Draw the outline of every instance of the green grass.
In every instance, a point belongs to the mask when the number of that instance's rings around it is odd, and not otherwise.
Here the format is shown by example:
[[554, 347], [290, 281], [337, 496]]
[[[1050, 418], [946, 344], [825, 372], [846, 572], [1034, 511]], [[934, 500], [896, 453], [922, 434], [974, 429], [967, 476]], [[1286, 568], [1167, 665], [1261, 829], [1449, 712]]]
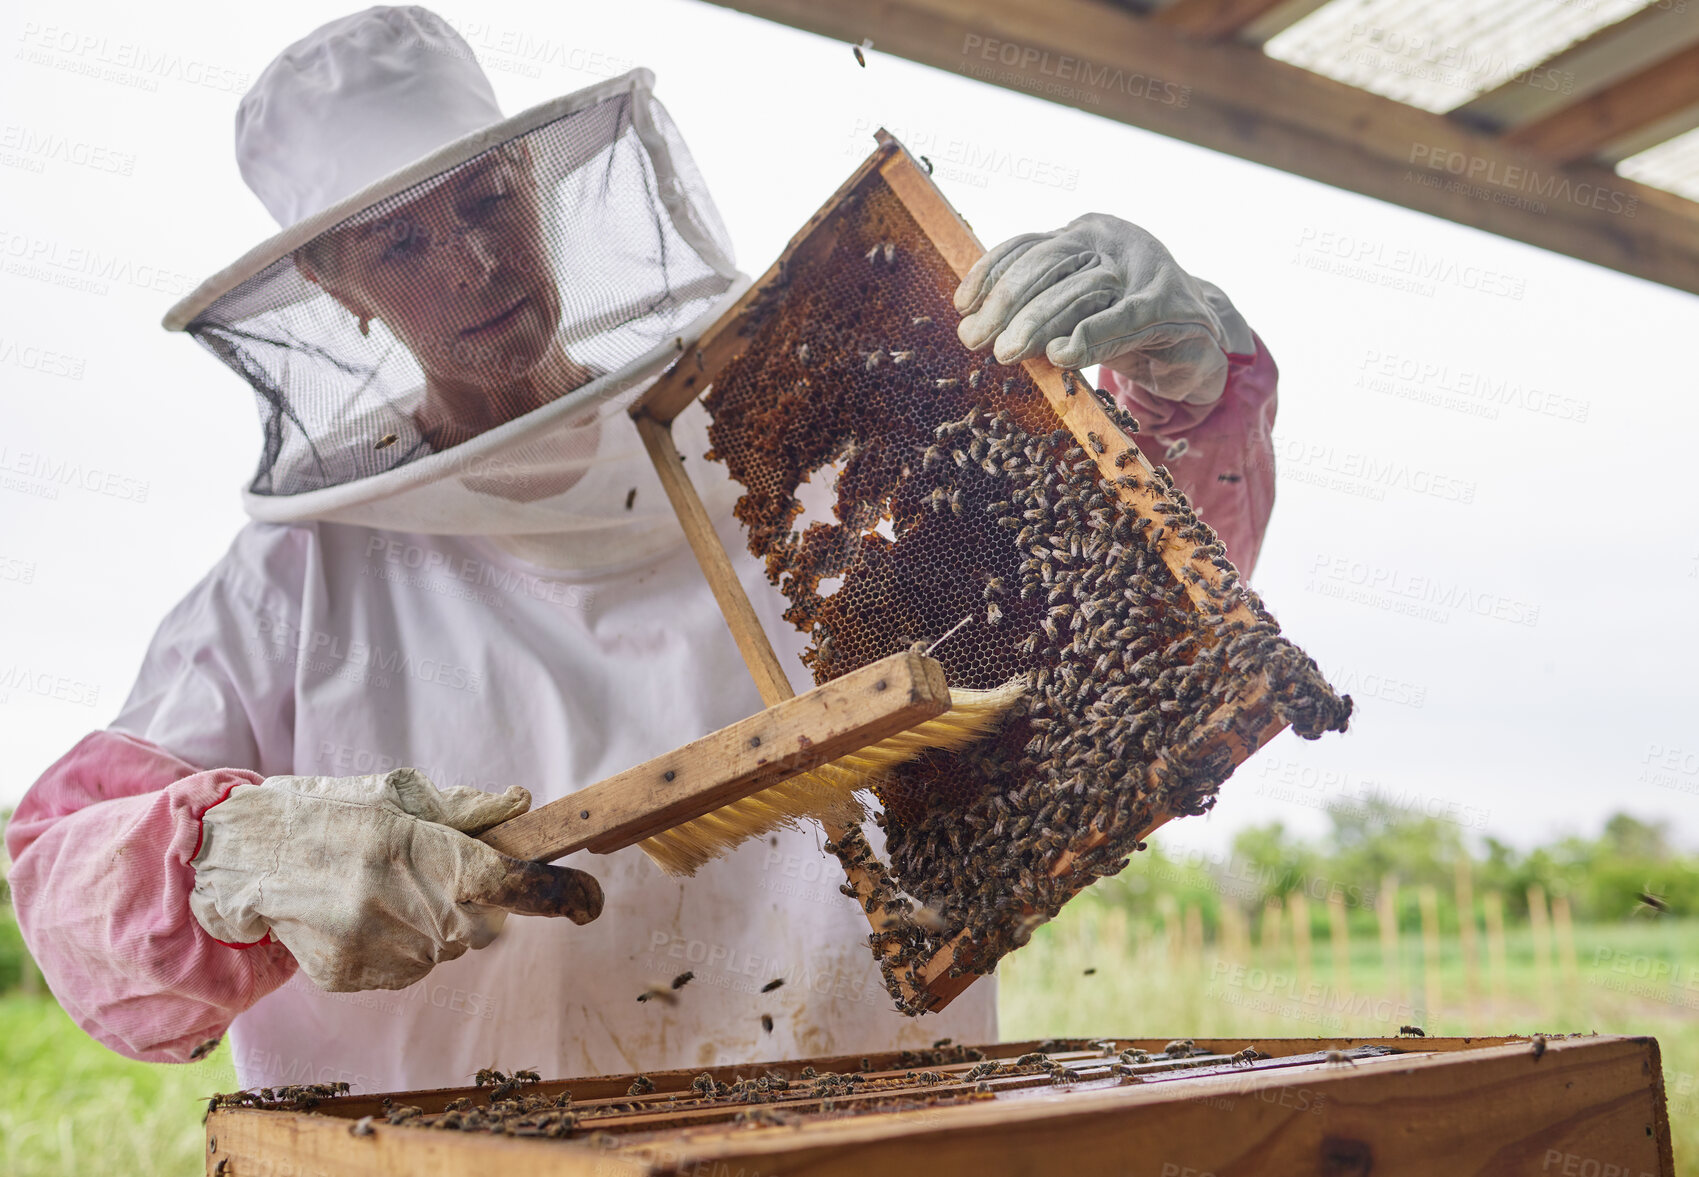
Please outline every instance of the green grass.
[[[1497, 1007], [1484, 976], [1472, 1004], [1465, 988], [1461, 949], [1453, 937], [1442, 941], [1439, 1006], [1424, 1010], [1420, 936], [1403, 938], [1396, 970], [1387, 970], [1378, 940], [1357, 937], [1352, 943], [1348, 998], [1334, 989], [1331, 956], [1325, 937], [1315, 940], [1308, 985], [1304, 985], [1290, 947], [1270, 960], [1223, 961], [1209, 945], [1200, 955], [1172, 957], [1156, 928], [1084, 898], [1071, 905], [1000, 969], [1003, 1037], [1109, 1034], [1250, 1037], [1390, 1034], [1413, 1016], [1431, 1034], [1592, 1031], [1654, 1035], [1662, 1047], [1678, 1173], [1699, 1175], [1699, 921], [1650, 920], [1575, 929], [1575, 970], [1568, 976], [1556, 955], [1543, 987], [1529, 928], [1513, 928], [1506, 939], [1507, 969]], [[148, 1065], [125, 1060], [84, 1036], [49, 997], [14, 994], [0, 998], [0, 1172], [12, 1177], [105, 1173], [184, 1176], [201, 1169], [203, 1097], [236, 1086], [226, 1047], [191, 1066]]]
[[1325, 937], [1314, 941], [1307, 984], [1288, 944], [1270, 960], [1253, 948], [1245, 960], [1224, 960], [1211, 944], [1200, 954], [1172, 954], [1158, 929], [1103, 904], [1077, 900], [1038, 932], [1028, 948], [1005, 959], [1000, 969], [1000, 1033], [1007, 1039], [1107, 1034], [1160, 1037], [1393, 1036], [1401, 1023], [1414, 1020], [1431, 1035], [1587, 1032], [1652, 1035], [1660, 1042], [1678, 1174], [1699, 1174], [1699, 920], [1640, 920], [1574, 929], [1574, 971], [1566, 970], [1555, 950], [1548, 970], [1537, 969], [1534, 935], [1526, 925], [1506, 932], [1506, 966], [1497, 1004], [1484, 972], [1471, 1000], [1458, 941], [1441, 940], [1438, 1005], [1426, 1009], [1421, 936], [1403, 936], [1395, 968], [1387, 969], [1378, 939], [1353, 939], [1347, 988], [1335, 987], [1330, 947]]
[[0, 995], [0, 1171], [11, 1177], [44, 1177], [77, 1174], [187, 1175], [202, 1172], [204, 1096], [236, 1087], [227, 1046], [200, 1063], [182, 1066], [138, 1063], [121, 1057], [85, 1036], [49, 996]]

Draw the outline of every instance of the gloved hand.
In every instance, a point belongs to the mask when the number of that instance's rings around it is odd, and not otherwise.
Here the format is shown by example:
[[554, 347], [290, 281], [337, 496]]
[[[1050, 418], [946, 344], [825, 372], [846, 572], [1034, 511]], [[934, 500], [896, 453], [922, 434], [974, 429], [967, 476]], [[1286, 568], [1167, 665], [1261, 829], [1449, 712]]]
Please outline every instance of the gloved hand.
[[567, 917], [582, 925], [600, 914], [603, 896], [595, 879], [581, 871], [510, 859], [471, 837], [528, 810], [531, 796], [516, 786], [500, 796], [464, 786], [440, 790], [415, 769], [397, 769], [386, 774], [347, 778], [278, 776], [257, 785], [240, 785], [204, 815], [190, 906], [198, 922], [215, 940], [235, 944], [257, 942], [269, 931], [290, 950], [307, 976], [325, 991], [403, 988], [420, 979], [436, 964], [492, 942], [509, 912]]
[[965, 315], [957, 329], [962, 344], [975, 351], [991, 344], [998, 362], [1011, 364], [1044, 352], [1055, 366], [1075, 369], [1101, 363], [1125, 375], [1157, 398], [1206, 405], [1221, 397], [1229, 370], [1227, 354], [1251, 354], [1256, 349], [1248, 327], [1221, 290], [1184, 272], [1161, 243], [1143, 229], [1107, 214], [1091, 213], [1054, 232], [1017, 236], [988, 251], [965, 275], [955, 293], [955, 308]]

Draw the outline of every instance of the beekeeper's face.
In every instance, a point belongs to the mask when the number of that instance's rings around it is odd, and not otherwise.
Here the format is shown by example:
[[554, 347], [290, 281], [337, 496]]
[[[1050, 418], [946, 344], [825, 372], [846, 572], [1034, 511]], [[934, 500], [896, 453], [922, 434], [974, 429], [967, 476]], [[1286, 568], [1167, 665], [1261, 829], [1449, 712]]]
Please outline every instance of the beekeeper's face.
[[410, 348], [434, 382], [474, 390], [496, 389], [528, 373], [546, 351], [562, 316], [559, 293], [546, 253], [538, 192], [532, 180], [529, 154], [519, 145], [494, 150], [422, 196], [371, 222], [336, 233], [304, 254], [302, 269], [358, 318], [382, 321]]

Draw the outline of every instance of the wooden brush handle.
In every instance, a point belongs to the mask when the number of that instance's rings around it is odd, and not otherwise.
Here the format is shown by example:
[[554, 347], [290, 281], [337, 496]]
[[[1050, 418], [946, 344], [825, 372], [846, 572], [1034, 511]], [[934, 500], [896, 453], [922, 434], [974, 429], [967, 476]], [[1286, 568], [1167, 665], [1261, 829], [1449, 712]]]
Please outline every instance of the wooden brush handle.
[[911, 651], [887, 657], [632, 768], [496, 826], [482, 835], [480, 840], [513, 857], [546, 863], [582, 848], [605, 854], [629, 846], [949, 711], [952, 701], [942, 668], [935, 660]]

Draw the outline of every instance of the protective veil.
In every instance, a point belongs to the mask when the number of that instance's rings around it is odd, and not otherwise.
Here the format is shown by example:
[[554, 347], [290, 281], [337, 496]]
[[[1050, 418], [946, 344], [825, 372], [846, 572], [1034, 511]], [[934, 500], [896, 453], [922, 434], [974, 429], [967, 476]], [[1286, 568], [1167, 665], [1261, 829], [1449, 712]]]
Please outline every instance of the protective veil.
[[[245, 177], [286, 229], [199, 289], [168, 316], [238, 373], [258, 397], [264, 446], [244, 503], [255, 522], [161, 627], [116, 727], [206, 768], [230, 764], [268, 776], [357, 776], [416, 766], [440, 787], [526, 788], [539, 806], [758, 710], [761, 704], [624, 409], [743, 290], [718, 214], [642, 69], [503, 121], [464, 42], [429, 12], [374, 8], [325, 27], [281, 55], [244, 102], [237, 139]], [[366, 1091], [464, 1083], [479, 1066], [532, 1067], [551, 1075], [688, 1066], [995, 1038], [994, 981], [985, 978], [942, 1015], [911, 1021], [894, 1012], [866, 947], [866, 923], [813, 830], [790, 830], [744, 847], [687, 881], [665, 877], [637, 850], [571, 860], [601, 881], [607, 904], [594, 924], [512, 917], [492, 945], [442, 964], [407, 990], [327, 994], [299, 973], [238, 1017], [232, 1028], [239, 1081], [246, 1086], [343, 1079]], [[693, 460], [701, 492], [748, 586], [765, 585], [729, 514], [735, 485]], [[465, 390], [493, 370], [482, 429], [464, 429]], [[809, 686], [777, 606], [763, 621], [802, 687]], [[674, 426], [687, 458], [707, 450], [699, 408]], [[636, 996], [689, 970], [696, 975], [669, 1003]], [[388, 146], [378, 181], [353, 156], [379, 140]], [[380, 117], [394, 127], [390, 139], [346, 125]]]

